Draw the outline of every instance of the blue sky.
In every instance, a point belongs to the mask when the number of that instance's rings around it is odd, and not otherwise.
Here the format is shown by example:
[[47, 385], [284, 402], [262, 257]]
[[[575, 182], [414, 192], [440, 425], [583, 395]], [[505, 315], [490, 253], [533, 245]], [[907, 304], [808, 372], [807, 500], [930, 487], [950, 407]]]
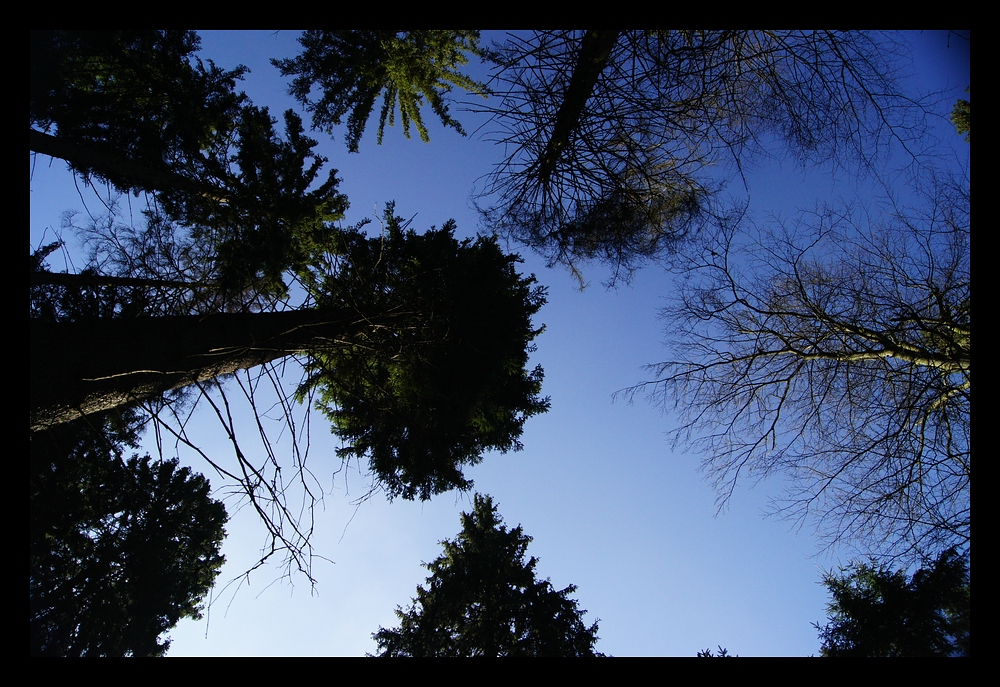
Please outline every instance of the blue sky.
[[[821, 552], [809, 528], [763, 516], [769, 498], [781, 495], [781, 480], [739, 486], [727, 510], [717, 516], [714, 493], [697, 470], [700, 457], [673, 449], [667, 437], [673, 419], [638, 396], [633, 403], [613, 399], [613, 393], [649, 378], [643, 366], [666, 358], [664, 325], [656, 316], [672, 292], [672, 277], [656, 267], [639, 272], [631, 285], [607, 292], [600, 284], [607, 272], [596, 264], [584, 272], [591, 285], [581, 292], [570, 274], [522, 250], [524, 272], [535, 273], [550, 295], [536, 321], [546, 325], [531, 363], [545, 367], [544, 394], [551, 397], [551, 411], [526, 422], [522, 452], [490, 456], [467, 472], [479, 492], [491, 494], [508, 526], [520, 524], [534, 540], [528, 552], [539, 558], [538, 571], [558, 588], [577, 584], [576, 597], [591, 619], [601, 618], [599, 650], [612, 655], [694, 655], [698, 650], [721, 645], [742, 656], [817, 654], [820, 642], [811, 623], [825, 619], [821, 571], [848, 562], [845, 552]], [[334, 451], [338, 445], [318, 413], [313, 413], [309, 464], [327, 496], [316, 512], [314, 588], [301, 575], [284, 578], [282, 568], [268, 565], [243, 578], [239, 576], [256, 562], [266, 538], [250, 510], [233, 513], [223, 551], [228, 559], [206, 620], [183, 622], [173, 631], [170, 655], [359, 655], [376, 650], [370, 633], [395, 624], [394, 607], [406, 604], [428, 572], [419, 565], [440, 555], [439, 541], [459, 532], [459, 512], [471, 508], [471, 494], [447, 493], [427, 502], [387, 501], [379, 494], [359, 504], [369, 481], [355, 469], [342, 470]], [[441, 127], [427, 112], [431, 143], [404, 139], [400, 128], [387, 129], [382, 147], [375, 144], [374, 122], [362, 140], [360, 154], [348, 154], [341, 134], [334, 140], [315, 132], [351, 203], [345, 225], [378, 215], [390, 199], [418, 231], [456, 218], [460, 235], [475, 236], [479, 223], [469, 198], [475, 184], [500, 157], [494, 146], [473, 134], [467, 139]], [[753, 216], [764, 219], [770, 211], [789, 216], [820, 201], [865, 200], [873, 184], [825, 169], [804, 170], [787, 161], [752, 168], [747, 175]], [[202, 32], [203, 56], [228, 69], [243, 63], [252, 69], [241, 86], [256, 104], [269, 106], [275, 117], [296, 104], [285, 91], [286, 82], [267, 60], [298, 53], [297, 32]], [[31, 244], [51, 241], [64, 210], [98, 213], [101, 204], [93, 190], [77, 189], [63, 162], [38, 158], [31, 179]], [[968, 44], [940, 31], [906, 35], [914, 49], [912, 89], [943, 92], [942, 102], [953, 102], [969, 84]], [[192, 429], [205, 453], [222, 462], [233, 452], [214, 419], [202, 413]], [[163, 451], [178, 455], [221, 487], [223, 481], [196, 456], [167, 442]], [[958, 165], [967, 154], [941, 121], [944, 156]], [[471, 135], [480, 122], [452, 108]], [[72, 265], [83, 267], [85, 253], [75, 248]], [[49, 260], [53, 269], [64, 269], [65, 254]], [[246, 416], [240, 424], [249, 436], [254, 426]], [[299, 377], [291, 365], [290, 384]]]

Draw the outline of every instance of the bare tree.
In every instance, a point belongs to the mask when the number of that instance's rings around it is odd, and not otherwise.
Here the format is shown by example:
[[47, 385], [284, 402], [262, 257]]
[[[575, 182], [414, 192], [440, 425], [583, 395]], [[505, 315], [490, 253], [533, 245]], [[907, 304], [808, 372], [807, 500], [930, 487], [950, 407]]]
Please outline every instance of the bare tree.
[[496, 96], [484, 110], [493, 115], [493, 139], [505, 146], [505, 158], [488, 178], [480, 198], [486, 224], [499, 234], [511, 238], [572, 269], [581, 261], [596, 259], [612, 265], [614, 282], [648, 259], [667, 253], [692, 232], [711, 209], [710, 196], [724, 180], [718, 169], [736, 171], [758, 156], [791, 152], [803, 161], [866, 162], [879, 158], [893, 140], [909, 145], [922, 133], [923, 107], [901, 94], [895, 83], [904, 52], [896, 37], [884, 34], [817, 31], [547, 31], [512, 37], [491, 55], [498, 66], [491, 87]]
[[791, 224], [723, 228], [699, 257], [693, 259], [675, 305], [664, 312], [678, 357], [651, 367], [657, 377], [628, 391], [632, 394], [644, 389], [683, 420], [674, 438], [704, 454], [703, 467], [717, 488], [722, 508], [741, 479], [757, 480], [780, 473], [790, 478], [788, 494], [775, 505], [782, 515], [815, 522], [828, 543], [848, 544], [870, 554], [911, 558], [952, 547], [967, 548], [970, 541], [970, 395], [971, 391], [970, 198], [965, 183], [936, 182], [920, 211], [891, 206], [875, 211], [822, 209]]

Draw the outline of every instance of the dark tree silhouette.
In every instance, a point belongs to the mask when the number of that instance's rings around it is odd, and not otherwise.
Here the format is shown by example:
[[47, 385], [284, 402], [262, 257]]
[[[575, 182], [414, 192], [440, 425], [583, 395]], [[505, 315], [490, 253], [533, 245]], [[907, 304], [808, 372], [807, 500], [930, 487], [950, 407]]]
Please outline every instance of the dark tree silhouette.
[[710, 648], [697, 652], [696, 657], [734, 657], [729, 654], [727, 649], [720, 646], [718, 648], [718, 653], [714, 653]]
[[472, 483], [462, 477], [460, 465], [479, 463], [485, 450], [517, 450], [525, 418], [548, 409], [548, 400], [539, 397], [543, 375], [540, 365], [529, 371], [528, 360], [534, 338], [543, 330], [532, 325], [532, 317], [545, 302], [544, 287], [516, 272], [517, 257], [504, 254], [493, 239], [455, 241], [453, 221], [421, 235], [403, 229], [390, 204], [385, 217], [385, 239], [368, 239], [358, 232], [344, 233], [344, 267], [326, 274], [316, 283], [317, 307], [366, 314], [364, 334], [315, 352], [305, 366], [309, 377], [299, 390], [317, 389], [319, 405], [347, 446], [339, 451], [343, 457], [366, 457], [390, 494], [424, 499], [453, 487], [470, 488]]
[[[309, 368], [298, 397], [303, 401], [320, 400], [337, 433], [350, 443], [340, 455], [369, 461], [376, 483], [393, 496], [425, 498], [449, 488], [471, 486], [460, 470], [490, 450], [516, 450], [524, 420], [549, 405], [539, 395], [542, 371], [526, 369], [532, 339], [541, 331], [530, 324], [545, 297], [532, 278], [522, 278], [492, 240], [458, 243], [449, 226], [419, 238], [389, 212], [383, 237], [370, 243], [359, 231], [336, 226], [348, 204], [332, 171], [322, 184], [321, 164], [295, 113], [285, 114], [285, 137], [278, 137], [268, 110], [252, 106], [234, 87], [244, 68], [226, 72], [195, 58], [198, 36], [186, 31], [100, 32], [43, 31], [32, 34], [31, 143], [33, 151], [62, 156], [83, 179], [105, 182], [121, 192], [147, 193], [146, 227], [121, 227], [111, 218], [84, 229], [93, 251], [89, 268], [79, 275], [51, 275], [43, 268], [45, 248], [32, 256], [31, 309], [31, 430], [41, 429], [138, 402], [157, 418], [157, 427], [199, 452], [186, 435], [183, 405], [173, 401], [172, 389], [195, 389], [224, 426], [239, 465], [231, 472], [201, 453], [218, 470], [237, 482], [265, 521], [275, 543], [302, 569], [311, 525], [301, 523], [285, 501], [288, 488], [253, 399], [262, 379], [274, 386], [293, 443], [293, 461], [309, 512], [311, 478], [292, 415], [295, 401], [268, 363], [296, 356]], [[392, 67], [389, 109], [398, 97], [405, 121], [421, 122], [414, 114], [422, 96], [447, 120], [442, 95], [448, 83], [466, 84], [454, 69], [475, 46], [475, 34], [431, 34], [402, 37], [385, 48], [386, 60], [425, 60], [425, 66], [403, 73]], [[218, 404], [208, 392], [211, 381], [257, 367], [254, 380], [241, 388], [256, 415], [266, 458], [258, 465], [241, 449], [225, 389], [217, 387]], [[288, 280], [296, 280], [303, 302], [289, 306]]]
[[124, 451], [137, 445], [135, 413], [129, 410], [119, 415], [96, 416], [30, 436], [30, 654], [36, 656], [161, 656], [170, 645], [162, 636], [183, 617], [200, 618], [201, 603], [216, 578], [225, 559], [218, 553], [227, 517], [223, 504], [210, 498], [208, 481], [171, 461], [151, 461], [149, 455], [125, 458]]
[[724, 228], [706, 247], [703, 257], [689, 258], [687, 277], [674, 304], [664, 312], [678, 358], [652, 367], [656, 379], [631, 390], [646, 389], [663, 406], [676, 410], [683, 423], [674, 438], [704, 452], [703, 466], [718, 489], [721, 508], [740, 479], [758, 480], [776, 473], [789, 478], [789, 491], [777, 509], [788, 517], [814, 520], [828, 542], [855, 546], [865, 555], [900, 556], [909, 561], [953, 546], [965, 551], [971, 542], [971, 335], [970, 195], [965, 181], [938, 180], [927, 190], [922, 208], [885, 207], [876, 221], [856, 210], [825, 208], [792, 224]]
[[493, 116], [493, 138], [505, 148], [505, 160], [498, 164], [480, 196], [486, 226], [539, 252], [553, 262], [575, 267], [582, 261], [598, 259], [613, 267], [612, 282], [648, 260], [669, 253], [698, 226], [712, 208], [710, 196], [723, 183], [718, 166], [740, 169], [758, 157], [791, 152], [804, 162], [861, 160], [868, 163], [882, 154], [891, 139], [912, 143], [921, 133], [922, 107], [901, 95], [894, 82], [902, 50], [890, 35], [854, 32], [764, 31], [542, 31], [512, 37], [490, 54], [497, 66], [490, 88], [497, 97], [481, 109]]
[[336, 234], [329, 223], [342, 218], [348, 202], [337, 190], [335, 171], [331, 171], [324, 182], [313, 188], [325, 159], [311, 152], [317, 142], [304, 136], [300, 118], [291, 111], [285, 113], [285, 140], [274, 131], [275, 120], [235, 90], [235, 83], [246, 70], [242, 67], [226, 72], [192, 57], [200, 42], [192, 31], [36, 31], [31, 34], [30, 151], [63, 159], [87, 181], [100, 180], [123, 192], [150, 193], [160, 214], [188, 228], [194, 241], [207, 246], [202, 258], [213, 261], [216, 288], [234, 293], [247, 289], [274, 297], [288, 293], [283, 273], [308, 265], [329, 250]]
[[467, 105], [492, 116], [492, 138], [505, 147], [505, 160], [496, 166], [480, 196], [485, 225], [503, 237], [511, 238], [576, 271], [580, 261], [598, 259], [612, 266], [612, 284], [646, 261], [668, 254], [719, 209], [711, 198], [725, 181], [719, 169], [737, 172], [761, 156], [792, 154], [804, 163], [828, 162], [869, 166], [896, 141], [909, 149], [924, 131], [924, 104], [905, 97], [895, 83], [905, 52], [896, 37], [881, 32], [763, 31], [540, 31], [512, 37], [493, 49], [479, 49], [477, 31], [305, 31], [302, 55], [275, 63], [292, 80], [291, 93], [313, 113], [313, 127], [330, 133], [347, 116], [349, 148], [355, 151], [378, 96], [383, 98], [378, 137], [394, 116], [397, 98], [405, 132], [411, 119], [427, 140], [419, 109], [425, 97], [445, 126], [462, 129], [449, 115], [444, 98], [455, 85], [477, 95], [488, 90], [456, 70], [474, 54], [495, 64], [488, 105]]
[[490, 497], [476, 494], [472, 513], [462, 513], [463, 530], [454, 541], [443, 541], [444, 554], [425, 566], [432, 572], [425, 587], [417, 587], [417, 595], [409, 609], [396, 611], [402, 626], [392, 629], [381, 628], [373, 636], [383, 657], [420, 656], [595, 656], [598, 623], [587, 627], [581, 618], [585, 613], [569, 595], [577, 589], [573, 585], [558, 592], [548, 580], [538, 581], [535, 572], [537, 561], [533, 556], [525, 562], [526, 550], [531, 540], [519, 526], [508, 531]]
[[832, 596], [828, 607], [829, 621], [825, 626], [815, 625], [823, 642], [821, 654], [828, 657], [861, 656], [873, 657], [970, 656], [970, 580], [968, 562], [953, 550], [949, 550], [908, 577], [904, 570], [892, 570], [875, 563], [855, 564], [841, 570], [840, 574], [826, 573], [823, 582]]
[[456, 241], [453, 222], [420, 235], [404, 229], [389, 207], [384, 238], [367, 239], [358, 230], [343, 232], [339, 263], [327, 271], [315, 271], [307, 284], [316, 298], [312, 307], [280, 312], [161, 317], [99, 318], [71, 322], [31, 320], [31, 428], [39, 429], [164, 394], [169, 389], [195, 384], [291, 355], [305, 355], [308, 376], [299, 393], [319, 390], [320, 405], [332, 420], [333, 430], [347, 442], [343, 457], [368, 457], [372, 471], [391, 495], [426, 498], [451, 488], [472, 486], [461, 474], [461, 465], [478, 462], [486, 449], [516, 450], [525, 418], [548, 409], [548, 401], [539, 397], [542, 369], [526, 370], [532, 340], [541, 332], [530, 321], [544, 302], [544, 291], [514, 269], [518, 258], [503, 254], [494, 240]]

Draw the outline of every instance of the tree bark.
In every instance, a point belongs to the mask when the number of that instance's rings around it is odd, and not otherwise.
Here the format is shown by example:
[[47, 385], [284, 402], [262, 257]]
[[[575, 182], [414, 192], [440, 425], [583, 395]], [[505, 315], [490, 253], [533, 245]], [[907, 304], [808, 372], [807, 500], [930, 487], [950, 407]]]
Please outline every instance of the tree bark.
[[96, 320], [70, 323], [30, 322], [30, 428], [35, 431], [61, 424], [88, 414], [106, 411], [126, 404], [151, 398], [173, 389], [270, 362], [286, 356], [337, 345], [380, 323], [349, 309], [327, 310], [306, 309], [283, 312]]

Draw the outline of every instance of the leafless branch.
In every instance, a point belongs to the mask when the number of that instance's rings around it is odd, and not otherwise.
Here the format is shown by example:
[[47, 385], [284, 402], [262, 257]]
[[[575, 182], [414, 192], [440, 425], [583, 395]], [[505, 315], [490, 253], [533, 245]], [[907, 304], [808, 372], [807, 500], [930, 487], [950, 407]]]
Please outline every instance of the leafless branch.
[[935, 184], [921, 212], [888, 206], [874, 222], [858, 211], [823, 208], [790, 224], [722, 228], [704, 252], [689, 259], [687, 275], [675, 304], [663, 313], [677, 358], [651, 367], [655, 379], [627, 390], [630, 395], [643, 391], [683, 420], [674, 438], [704, 454], [703, 466], [718, 491], [720, 508], [729, 500], [738, 481], [780, 474], [790, 477], [790, 491], [777, 505], [777, 513], [801, 521], [814, 520], [827, 542], [853, 544], [867, 553], [911, 557], [970, 542], [970, 488], [971, 322], [969, 196], [964, 184]]
[[612, 282], [646, 261], [668, 253], [700, 226], [707, 213], [714, 213], [710, 197], [724, 179], [719, 173], [761, 157], [792, 151], [802, 162], [869, 165], [884, 156], [895, 142], [916, 155], [915, 143], [923, 131], [924, 103], [905, 97], [895, 84], [904, 53], [893, 35], [827, 31], [542, 31], [526, 37], [512, 36], [492, 54], [497, 67], [490, 89], [496, 94], [488, 106], [469, 105], [493, 115], [489, 138], [504, 147], [504, 158], [486, 180], [479, 200], [486, 226], [545, 255], [553, 264], [573, 265], [596, 258], [613, 266]]

